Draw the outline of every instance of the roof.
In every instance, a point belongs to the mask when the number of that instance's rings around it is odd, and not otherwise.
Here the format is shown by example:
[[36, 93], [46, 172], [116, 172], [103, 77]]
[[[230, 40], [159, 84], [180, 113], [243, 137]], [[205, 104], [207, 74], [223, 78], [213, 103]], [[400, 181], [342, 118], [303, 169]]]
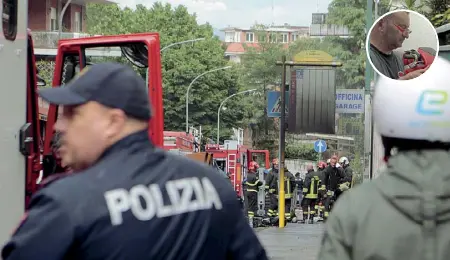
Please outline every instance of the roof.
[[[236, 54], [243, 54], [246, 52], [246, 48], [252, 47], [255, 48], [259, 48], [259, 44], [257, 43], [228, 43], [227, 46], [227, 48], [225, 52], [225, 55]], [[290, 44], [283, 44], [284, 46], [282, 47], [287, 48], [288, 48], [288, 45]]]
[[[264, 29], [264, 31], [271, 32], [294, 32], [305, 31], [309, 31], [309, 26], [275, 26], [273, 27], [272, 27]], [[250, 28], [245, 28], [231, 27], [227, 27], [223, 29], [220, 30], [225, 32], [240, 31], [255, 31], [258, 29]]]

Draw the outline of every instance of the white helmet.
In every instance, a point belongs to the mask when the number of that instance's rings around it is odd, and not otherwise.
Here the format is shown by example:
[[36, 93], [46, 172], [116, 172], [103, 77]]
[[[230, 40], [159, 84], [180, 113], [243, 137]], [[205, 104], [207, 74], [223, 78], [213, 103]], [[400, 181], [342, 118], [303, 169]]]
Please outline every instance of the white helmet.
[[408, 80], [394, 80], [380, 75], [376, 84], [373, 104], [374, 122], [380, 135], [393, 138], [446, 142], [450, 142], [450, 62], [441, 57], [436, 57], [433, 63], [427, 71], [422, 75], [414, 79]]
[[343, 165], [348, 165], [349, 163], [349, 161], [347, 157], [342, 157], [339, 159], [339, 163]]
[[331, 159], [327, 159], [326, 163], [327, 162], [328, 165], [331, 161]]

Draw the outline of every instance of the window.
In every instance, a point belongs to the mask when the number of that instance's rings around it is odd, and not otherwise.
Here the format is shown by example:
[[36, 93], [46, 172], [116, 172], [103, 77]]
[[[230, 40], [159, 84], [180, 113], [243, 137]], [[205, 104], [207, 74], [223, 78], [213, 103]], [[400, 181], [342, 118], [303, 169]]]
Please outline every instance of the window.
[[289, 41], [289, 37], [287, 33], [282, 33], [280, 39], [281, 37], [281, 42], [284, 43], [288, 43]]
[[235, 42], [235, 32], [226, 32], [225, 35], [225, 42]]
[[248, 32], [247, 34], [246, 32], [246, 42], [254, 42], [254, 33], [252, 33]]
[[2, 3], [2, 22], [3, 34], [6, 40], [14, 41], [16, 37], [17, 31], [17, 26], [18, 4], [18, 0], [3, 0]]
[[55, 31], [58, 30], [57, 14], [56, 9], [56, 8], [51, 7], [50, 22], [50, 29], [51, 31]]
[[263, 35], [259, 35], [258, 38], [258, 42], [266, 42], [266, 35], [262, 34]]
[[299, 37], [300, 36], [296, 33], [293, 33], [291, 36], [291, 41], [296, 41]]
[[272, 33], [269, 35], [269, 40], [271, 43], [275, 43], [277, 41], [277, 37], [276, 34]]
[[81, 17], [81, 13], [79, 12], [75, 12], [74, 15], [74, 32], [81, 32], [82, 30]]

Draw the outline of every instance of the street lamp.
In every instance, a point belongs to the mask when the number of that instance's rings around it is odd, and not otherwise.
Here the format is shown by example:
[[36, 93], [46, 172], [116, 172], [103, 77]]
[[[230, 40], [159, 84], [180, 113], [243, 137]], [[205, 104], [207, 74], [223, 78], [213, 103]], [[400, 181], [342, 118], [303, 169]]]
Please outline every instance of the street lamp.
[[189, 91], [195, 81], [201, 77], [207, 74], [221, 70], [223, 70], [231, 68], [233, 66], [227, 66], [225, 67], [217, 68], [203, 73], [194, 78], [189, 85], [186, 91], [185, 103], [186, 111], [186, 133], [189, 133], [189, 118], [188, 120], [189, 113], [188, 109], [189, 99]]
[[222, 108], [226, 101], [233, 97], [237, 95], [243, 94], [256, 91], [258, 89], [249, 89], [251, 90], [247, 90], [236, 93], [229, 96], [224, 99], [221, 103], [218, 110], [217, 117], [217, 144], [219, 144], [220, 130], [220, 112]]
[[165, 50], [171, 47], [178, 45], [194, 42], [205, 40], [205, 38], [196, 38], [198, 39], [194, 39], [178, 42], [173, 43], [166, 46], [161, 49], [160, 48], [160, 53], [161, 53]]

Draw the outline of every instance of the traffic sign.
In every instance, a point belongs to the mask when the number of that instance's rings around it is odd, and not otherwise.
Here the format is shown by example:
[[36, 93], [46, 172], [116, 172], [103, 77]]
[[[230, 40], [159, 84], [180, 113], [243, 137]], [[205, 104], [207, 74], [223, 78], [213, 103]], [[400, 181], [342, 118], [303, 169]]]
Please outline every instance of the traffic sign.
[[324, 152], [327, 150], [327, 145], [325, 141], [320, 139], [314, 142], [314, 150], [319, 153], [323, 153]]
[[[280, 91], [268, 91], [267, 94], [267, 116], [270, 117], [281, 117], [281, 100]], [[286, 91], [286, 104], [285, 108], [286, 114], [287, 116], [289, 104], [289, 91]]]

